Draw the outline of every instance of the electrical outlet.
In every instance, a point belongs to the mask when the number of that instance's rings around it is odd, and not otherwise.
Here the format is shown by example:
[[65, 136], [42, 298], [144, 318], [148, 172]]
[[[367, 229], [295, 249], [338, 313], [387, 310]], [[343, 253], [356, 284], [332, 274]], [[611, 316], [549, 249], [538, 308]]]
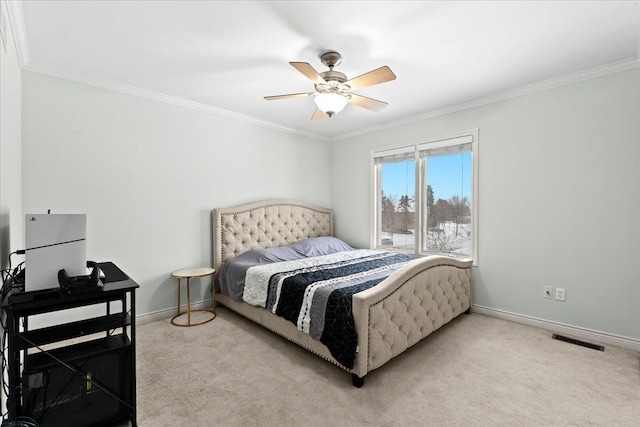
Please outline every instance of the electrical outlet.
[[553, 287], [551, 286], [544, 286], [543, 293], [544, 297], [547, 298], [552, 299], [553, 297]]
[[556, 288], [556, 290], [555, 299], [559, 301], [565, 301], [566, 293], [564, 288]]

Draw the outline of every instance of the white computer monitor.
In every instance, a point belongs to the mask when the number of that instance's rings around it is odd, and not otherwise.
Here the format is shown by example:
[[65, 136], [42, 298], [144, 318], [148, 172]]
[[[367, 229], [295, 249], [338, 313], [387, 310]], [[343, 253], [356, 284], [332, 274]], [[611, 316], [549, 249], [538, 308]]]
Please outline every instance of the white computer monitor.
[[59, 287], [58, 270], [65, 269], [69, 277], [87, 275], [86, 260], [86, 214], [26, 214], [25, 219], [25, 239], [26, 243], [25, 260], [25, 292], [34, 291]]

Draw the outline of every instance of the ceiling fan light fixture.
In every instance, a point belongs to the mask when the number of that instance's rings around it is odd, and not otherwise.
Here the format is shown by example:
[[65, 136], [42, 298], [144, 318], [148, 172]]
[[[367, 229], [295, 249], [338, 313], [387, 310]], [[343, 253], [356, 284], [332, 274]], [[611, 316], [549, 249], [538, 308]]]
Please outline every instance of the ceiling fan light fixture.
[[351, 92], [355, 90], [384, 83], [396, 79], [395, 75], [387, 65], [350, 79], [344, 74], [333, 69], [342, 60], [338, 52], [326, 52], [321, 55], [321, 62], [330, 69], [319, 74], [308, 62], [288, 62], [294, 68], [314, 83], [315, 92], [297, 93], [263, 97], [267, 100], [294, 98], [313, 96], [317, 107], [310, 120], [316, 120], [327, 116], [331, 117], [343, 110], [348, 103], [376, 112], [386, 107], [387, 103]]
[[314, 101], [318, 108], [330, 117], [339, 112], [342, 111], [347, 104], [349, 99], [348, 97], [340, 94], [334, 93], [320, 93], [314, 97]]

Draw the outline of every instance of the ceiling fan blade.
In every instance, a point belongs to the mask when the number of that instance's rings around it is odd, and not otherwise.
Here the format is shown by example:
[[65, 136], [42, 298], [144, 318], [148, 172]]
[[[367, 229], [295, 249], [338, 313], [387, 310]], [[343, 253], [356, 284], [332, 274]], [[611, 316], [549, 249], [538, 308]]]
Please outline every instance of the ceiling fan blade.
[[358, 106], [372, 111], [377, 112], [385, 108], [388, 104], [385, 102], [377, 100], [360, 95], [354, 94], [352, 93], [348, 103], [350, 103]]
[[325, 113], [322, 110], [318, 109], [317, 108], [311, 118], [311, 120], [315, 120], [320, 119], [326, 117]]
[[371, 86], [397, 79], [395, 75], [388, 66], [384, 66], [354, 78], [344, 83], [350, 86], [351, 90], [354, 90], [366, 87]]
[[328, 84], [320, 75], [310, 64], [303, 62], [289, 62], [293, 67], [303, 74], [315, 84]]
[[314, 92], [311, 92], [307, 93], [302, 93], [288, 94], [272, 96], [265, 96], [264, 99], [267, 100], [274, 100], [292, 98], [305, 97], [314, 95]]

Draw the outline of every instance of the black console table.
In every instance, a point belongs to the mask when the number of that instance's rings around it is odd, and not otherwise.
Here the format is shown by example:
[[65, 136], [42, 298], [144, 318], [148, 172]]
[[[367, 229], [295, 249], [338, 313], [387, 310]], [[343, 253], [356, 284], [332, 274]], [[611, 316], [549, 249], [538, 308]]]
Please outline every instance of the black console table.
[[[1, 306], [6, 311], [8, 352], [7, 358], [9, 391], [7, 404], [9, 421], [27, 417], [34, 420], [41, 426], [108, 426], [130, 420], [132, 427], [137, 425], [136, 414], [135, 290], [140, 286], [110, 263], [99, 264], [106, 274], [104, 286], [94, 286], [79, 293], [65, 294], [60, 288], [31, 292], [12, 293]], [[35, 329], [29, 329], [29, 320], [31, 316], [93, 305], [102, 313], [97, 317]], [[115, 268], [116, 273], [110, 282], [108, 271]], [[77, 343], [63, 343], [69, 340], [81, 341]]]

